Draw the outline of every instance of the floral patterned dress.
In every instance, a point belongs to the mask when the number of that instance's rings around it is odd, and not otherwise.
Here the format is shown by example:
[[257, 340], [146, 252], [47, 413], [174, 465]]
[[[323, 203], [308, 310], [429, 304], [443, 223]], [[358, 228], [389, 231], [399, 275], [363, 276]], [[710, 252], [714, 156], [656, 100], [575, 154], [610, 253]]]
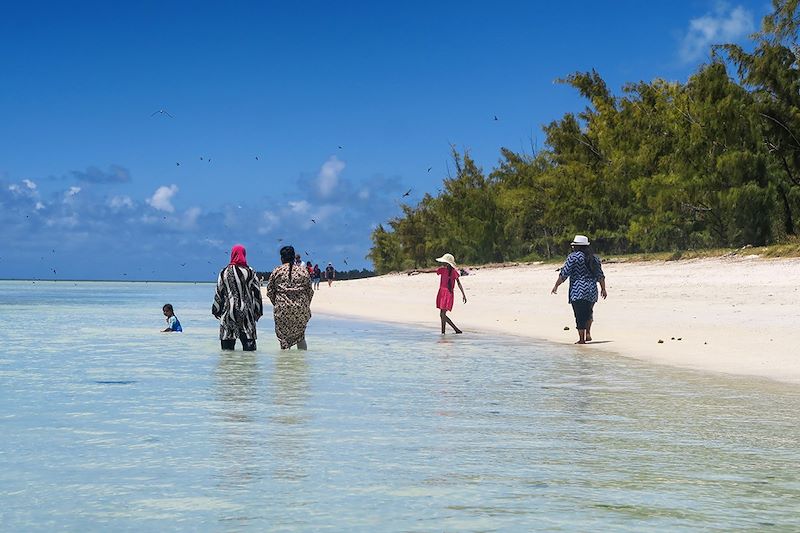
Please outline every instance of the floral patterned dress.
[[282, 349], [286, 349], [304, 339], [307, 324], [311, 317], [310, 304], [314, 293], [307, 269], [286, 263], [276, 268], [271, 273], [267, 286], [267, 295], [274, 307], [275, 332]]

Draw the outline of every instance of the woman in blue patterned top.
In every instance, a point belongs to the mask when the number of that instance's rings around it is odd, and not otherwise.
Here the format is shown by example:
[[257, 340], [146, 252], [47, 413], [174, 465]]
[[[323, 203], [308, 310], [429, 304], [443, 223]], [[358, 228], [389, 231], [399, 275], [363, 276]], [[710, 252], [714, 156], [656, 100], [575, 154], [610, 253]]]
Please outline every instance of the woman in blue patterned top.
[[558, 288], [566, 279], [570, 279], [569, 292], [569, 301], [572, 305], [575, 315], [579, 338], [576, 344], [584, 344], [592, 340], [591, 333], [591, 328], [593, 320], [593, 307], [598, 299], [597, 283], [601, 288], [600, 294], [604, 300], [607, 296], [605, 284], [605, 277], [602, 270], [600, 259], [594, 255], [590, 247], [588, 237], [581, 235], [576, 235], [571, 245], [573, 251], [569, 254], [552, 290], [552, 294], [556, 294]]

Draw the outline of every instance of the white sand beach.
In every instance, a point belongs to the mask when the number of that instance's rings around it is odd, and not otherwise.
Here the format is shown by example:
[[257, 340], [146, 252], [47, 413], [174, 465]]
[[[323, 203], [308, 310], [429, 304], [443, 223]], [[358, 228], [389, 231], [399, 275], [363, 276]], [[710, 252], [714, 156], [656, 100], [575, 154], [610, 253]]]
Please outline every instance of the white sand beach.
[[[575, 348], [589, 352], [600, 350], [647, 361], [695, 369], [766, 378], [800, 384], [800, 355], [795, 332], [800, 311], [800, 259], [767, 259], [751, 256], [662, 262], [604, 263], [609, 298], [595, 305], [594, 342]], [[450, 316], [466, 333], [508, 334], [570, 344], [577, 339], [572, 310], [567, 301], [567, 284], [560, 286], [558, 295], [549, 294], [557, 275], [557, 264], [470, 268], [471, 275], [461, 278], [469, 301], [463, 305], [456, 288], [456, 304]], [[439, 335], [439, 316], [434, 304], [439, 280], [435, 273], [393, 274], [360, 280], [338, 281], [330, 288], [323, 282], [312, 303], [312, 312], [370, 320], [418, 325], [428, 328], [431, 335]]]

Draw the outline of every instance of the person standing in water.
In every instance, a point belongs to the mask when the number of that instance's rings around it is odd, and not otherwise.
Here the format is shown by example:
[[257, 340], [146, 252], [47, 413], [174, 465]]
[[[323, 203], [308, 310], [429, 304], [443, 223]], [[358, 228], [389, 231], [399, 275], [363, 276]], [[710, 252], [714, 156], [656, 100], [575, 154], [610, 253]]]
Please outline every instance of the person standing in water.
[[435, 260], [448, 265], [441, 267], [435, 272], [440, 276], [440, 285], [436, 300], [436, 306], [440, 311], [441, 333], [445, 334], [446, 323], [452, 327], [456, 334], [461, 334], [462, 332], [447, 315], [447, 312], [452, 310], [454, 302], [454, 287], [457, 283], [462, 295], [463, 303], [467, 302], [464, 290], [459, 279], [460, 275], [455, 262], [454, 255], [447, 253]]
[[287, 349], [294, 345], [299, 349], [306, 350], [307, 346], [305, 334], [307, 324], [311, 317], [310, 304], [314, 294], [311, 283], [311, 279], [307, 269], [295, 263], [294, 256], [295, 252], [293, 246], [285, 246], [280, 249], [280, 255], [282, 264], [273, 270], [267, 284], [267, 295], [273, 305], [275, 332], [280, 344], [281, 349]]
[[263, 306], [259, 279], [255, 271], [247, 264], [245, 247], [238, 244], [232, 247], [230, 263], [219, 273], [214, 300], [212, 307], [212, 314], [220, 320], [220, 333], [221, 349], [226, 350], [234, 350], [237, 337], [241, 343], [244, 351], [256, 351], [256, 342], [257, 336], [256, 323], [263, 314]]
[[597, 283], [601, 288], [600, 294], [604, 300], [607, 296], [604, 274], [602, 270], [600, 258], [594, 255], [587, 237], [583, 235], [576, 235], [571, 245], [572, 251], [568, 256], [550, 293], [556, 294], [559, 286], [568, 279], [570, 280], [568, 296], [568, 302], [572, 305], [576, 322], [579, 338], [576, 344], [584, 344], [592, 340], [591, 331], [593, 320], [593, 307], [598, 299]]

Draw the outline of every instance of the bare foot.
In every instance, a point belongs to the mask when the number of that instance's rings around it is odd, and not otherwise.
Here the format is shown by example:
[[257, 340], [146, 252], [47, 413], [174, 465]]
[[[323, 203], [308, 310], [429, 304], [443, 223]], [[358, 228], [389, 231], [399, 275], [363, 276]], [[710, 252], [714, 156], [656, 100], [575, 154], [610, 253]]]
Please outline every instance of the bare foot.
[[586, 344], [586, 342], [582, 340], [579, 340], [574, 343], [576, 344]]
[[592, 337], [589, 335], [587, 335], [585, 339], [586, 342], [588, 342], [592, 341]]
[[461, 334], [464, 332], [461, 330], [455, 330], [455, 333], [457, 334]]

